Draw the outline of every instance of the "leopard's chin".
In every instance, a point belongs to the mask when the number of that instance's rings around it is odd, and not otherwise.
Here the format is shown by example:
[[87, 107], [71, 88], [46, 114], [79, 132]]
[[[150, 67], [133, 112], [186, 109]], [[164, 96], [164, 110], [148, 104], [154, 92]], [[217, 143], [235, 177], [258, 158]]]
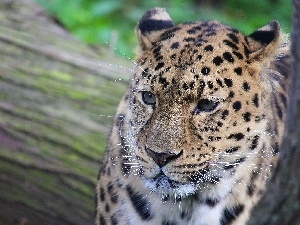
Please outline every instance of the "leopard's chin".
[[156, 193], [161, 195], [162, 199], [171, 198], [179, 200], [180, 199], [185, 198], [192, 195], [196, 192], [197, 189], [195, 184], [191, 183], [183, 183], [172, 180], [164, 174], [161, 174], [153, 178], [143, 178], [143, 182], [146, 188]]

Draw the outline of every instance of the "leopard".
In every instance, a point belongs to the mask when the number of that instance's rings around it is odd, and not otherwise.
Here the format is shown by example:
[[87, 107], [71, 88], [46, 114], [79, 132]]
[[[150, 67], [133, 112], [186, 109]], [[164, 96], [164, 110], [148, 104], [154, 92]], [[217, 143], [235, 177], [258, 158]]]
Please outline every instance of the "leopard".
[[266, 191], [266, 184], [278, 164], [288, 101], [288, 77], [290, 73], [290, 60], [289, 37], [281, 31], [280, 24], [275, 20], [247, 35], [236, 29], [214, 20], [187, 22], [175, 25], [165, 8], [155, 8], [146, 11], [136, 26], [137, 45], [135, 63], [128, 88], [121, 101], [117, 110], [109, 137], [109, 141], [100, 167], [96, 190], [96, 225], [242, 225], [248, 222], [253, 208], [258, 202]]

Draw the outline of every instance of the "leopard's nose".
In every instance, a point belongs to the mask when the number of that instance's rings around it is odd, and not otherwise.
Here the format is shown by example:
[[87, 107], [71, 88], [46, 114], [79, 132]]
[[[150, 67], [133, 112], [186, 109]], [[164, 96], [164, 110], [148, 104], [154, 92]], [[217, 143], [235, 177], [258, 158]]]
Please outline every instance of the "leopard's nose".
[[152, 150], [151, 149], [146, 147], [145, 149], [148, 155], [154, 160], [157, 165], [161, 168], [167, 164], [171, 161], [176, 159], [180, 157], [182, 155], [183, 151], [182, 149], [178, 154], [170, 152], [156, 152]]

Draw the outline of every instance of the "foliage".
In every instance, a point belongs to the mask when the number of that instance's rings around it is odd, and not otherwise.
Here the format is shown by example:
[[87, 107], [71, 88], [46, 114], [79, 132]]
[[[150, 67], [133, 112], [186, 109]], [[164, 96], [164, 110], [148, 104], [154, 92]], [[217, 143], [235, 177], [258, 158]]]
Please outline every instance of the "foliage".
[[285, 32], [290, 32], [291, 2], [284, 0], [218, 0], [219, 4], [204, 5], [196, 2], [201, 2], [201, 0], [168, 0], [164, 1], [158, 0], [145, 1], [139, 0], [35, 0], [49, 11], [61, 23], [78, 37], [87, 43], [96, 44], [100, 43], [113, 46], [117, 53], [123, 53], [131, 57], [133, 56], [133, 51], [136, 41], [134, 30], [137, 22], [145, 11], [152, 7], [163, 7], [167, 9], [175, 23], [186, 21], [192, 21], [206, 19], [216, 19], [235, 27], [246, 33], [248, 33], [264, 25], [269, 21], [274, 19], [279, 20]]

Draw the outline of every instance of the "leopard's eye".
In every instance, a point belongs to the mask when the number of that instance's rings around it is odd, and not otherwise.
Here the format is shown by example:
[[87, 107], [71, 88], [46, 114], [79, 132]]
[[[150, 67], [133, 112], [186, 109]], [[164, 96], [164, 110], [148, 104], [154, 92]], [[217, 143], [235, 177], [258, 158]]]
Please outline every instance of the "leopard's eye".
[[217, 101], [206, 99], [203, 99], [199, 100], [195, 110], [195, 114], [198, 114], [202, 112], [210, 112], [214, 110], [218, 106], [219, 102]]
[[142, 94], [142, 99], [145, 104], [150, 105], [155, 105], [156, 103], [156, 98], [154, 94], [148, 91], [144, 91], [140, 94]]

